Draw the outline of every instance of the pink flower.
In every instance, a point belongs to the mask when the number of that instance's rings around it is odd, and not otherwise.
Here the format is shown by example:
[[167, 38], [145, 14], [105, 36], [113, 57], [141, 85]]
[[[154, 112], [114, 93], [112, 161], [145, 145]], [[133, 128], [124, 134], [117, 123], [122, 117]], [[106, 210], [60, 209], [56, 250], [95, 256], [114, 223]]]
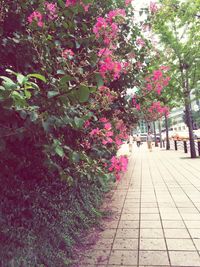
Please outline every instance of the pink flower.
[[41, 27], [45, 26], [44, 25], [43, 21], [41, 20], [43, 19], [42, 14], [38, 11], [34, 11], [28, 18], [29, 23], [33, 23], [31, 22], [36, 21], [38, 26]]
[[100, 118], [99, 121], [104, 123], [108, 122], [107, 118], [103, 117], [104, 118]]
[[162, 78], [163, 74], [162, 71], [158, 70], [155, 70], [153, 73], [153, 80], [160, 80], [158, 79]]
[[113, 131], [107, 131], [106, 133], [106, 137], [110, 137], [113, 136]]
[[107, 16], [108, 17], [108, 21], [110, 22], [115, 21], [116, 17], [118, 20], [118, 22], [122, 22], [125, 17], [126, 17], [126, 13], [124, 9], [116, 9], [111, 11], [110, 11]]
[[112, 51], [107, 48], [102, 48], [104, 49], [100, 49], [98, 55], [100, 57], [108, 57], [112, 55]]
[[125, 4], [126, 6], [132, 3], [132, 0], [125, 0]]
[[74, 52], [70, 49], [65, 49], [62, 53], [62, 57], [66, 59], [70, 59], [74, 56]]
[[158, 7], [157, 7], [156, 3], [151, 1], [150, 4], [150, 12], [152, 13], [156, 13], [158, 11]]
[[147, 88], [148, 91], [151, 91], [152, 89], [152, 85], [151, 84], [147, 84], [146, 88]]
[[96, 128], [94, 129], [90, 132], [90, 136], [99, 135], [101, 133], [99, 129], [100, 128]]
[[51, 20], [55, 19], [57, 16], [56, 10], [57, 6], [57, 4], [46, 2], [45, 1], [45, 5], [48, 12], [48, 18]]
[[105, 123], [104, 128], [107, 130], [111, 130], [112, 126], [111, 127], [111, 123]]
[[77, 4], [77, 0], [66, 0], [66, 7], [72, 6]]
[[85, 120], [84, 127], [87, 128], [90, 126], [90, 121], [88, 119], [86, 122]]
[[136, 43], [138, 45], [142, 47], [145, 45], [145, 41], [141, 38], [137, 38]]

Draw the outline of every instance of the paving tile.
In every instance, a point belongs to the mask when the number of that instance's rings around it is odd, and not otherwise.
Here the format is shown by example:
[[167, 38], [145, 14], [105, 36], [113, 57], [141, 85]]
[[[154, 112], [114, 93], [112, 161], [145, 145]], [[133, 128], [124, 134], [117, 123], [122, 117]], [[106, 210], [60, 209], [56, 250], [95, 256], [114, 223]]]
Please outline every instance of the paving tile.
[[135, 221], [139, 220], [139, 214], [129, 214], [123, 213], [121, 216], [121, 220], [137, 220]]
[[169, 251], [170, 260], [172, 265], [175, 266], [190, 266], [194, 267], [196, 266], [200, 266], [200, 258], [197, 252], [179, 251]]
[[122, 220], [119, 222], [118, 228], [135, 228], [135, 229], [139, 228], [139, 221], [132, 221], [134, 220], [130, 221], [126, 221]]
[[114, 229], [118, 227], [119, 220], [118, 222], [118, 220], [112, 220], [108, 221], [104, 221], [102, 224], [103, 227], [105, 228]]
[[116, 234], [116, 238], [138, 238], [139, 232], [139, 230], [137, 229], [128, 229], [122, 228], [124, 229], [118, 229]]
[[152, 208], [156, 208], [157, 207], [157, 203], [153, 202], [154, 203], [148, 202], [144, 202], [146, 203], [141, 203], [141, 207], [144, 208], [149, 208], [147, 207]]
[[140, 250], [166, 250], [166, 245], [163, 237], [163, 239], [153, 238], [155, 239], [149, 238], [145, 238], [147, 239], [141, 238], [140, 241]]
[[107, 249], [111, 249], [111, 247], [113, 243], [113, 239], [101, 239], [103, 238], [99, 239], [93, 247], [94, 250], [100, 249], [101, 250]]
[[184, 220], [196, 221], [200, 221], [200, 214], [198, 213], [182, 213], [182, 216]]
[[179, 251], [179, 250], [190, 251], [196, 251], [196, 249], [191, 239], [166, 239], [167, 245], [168, 246], [168, 250]]
[[155, 220], [157, 221], [141, 221], [140, 224], [140, 228], [154, 228], [158, 229], [162, 228], [161, 223], [161, 221], [159, 220]]
[[98, 264], [96, 263], [101, 264], [103, 265], [104, 264], [106, 265], [108, 262], [110, 251], [111, 250], [91, 250], [93, 251], [88, 251], [88, 252], [84, 254], [87, 255], [83, 260], [83, 264]]
[[181, 216], [177, 213], [162, 213], [161, 215], [161, 219], [164, 220], [173, 220], [177, 221], [178, 220], [182, 220]]
[[141, 220], [145, 220], [150, 221], [160, 220], [160, 215], [158, 214], [147, 214], [143, 213], [142, 215], [141, 213]]
[[140, 229], [140, 238], [164, 238], [163, 234], [163, 230], [162, 229], [150, 228], [152, 229], [147, 229], [143, 228], [145, 229]]
[[129, 250], [138, 250], [138, 239], [131, 239], [125, 238], [127, 239], [115, 239], [113, 246], [113, 249], [116, 250], [124, 250], [122, 249]]
[[193, 241], [198, 251], [200, 251], [200, 239], [193, 239]]
[[151, 213], [149, 214], [155, 213], [153, 214], [159, 213], [159, 212], [158, 208], [154, 207], [155, 208], [147, 207], [142, 207], [141, 209], [141, 213], [147, 213], [145, 214]]
[[179, 208], [179, 212], [182, 213], [187, 213], [185, 214], [192, 213], [198, 213], [198, 210], [195, 208], [189, 207], [185, 207], [187, 208]]
[[200, 222], [198, 221], [185, 221], [187, 220], [184, 221], [188, 229], [189, 228], [193, 228], [198, 229], [199, 228], [200, 230]]
[[108, 238], [109, 239], [114, 238], [114, 237], [116, 233], [116, 229], [106, 229], [99, 234], [100, 238]]
[[186, 229], [166, 229], [165, 227], [164, 231], [166, 239], [167, 238], [190, 238], [189, 234]]
[[140, 251], [139, 256], [139, 264], [142, 265], [169, 265], [169, 261], [168, 256], [166, 251]]
[[162, 223], [163, 223], [163, 227], [166, 228], [171, 228], [174, 229], [172, 228], [176, 229], [174, 228], [182, 229], [180, 228], [185, 229], [185, 225], [184, 225], [183, 221], [174, 221], [176, 220], [172, 221], [168, 220], [163, 220]]
[[140, 210], [138, 206], [138, 208], [132, 207], [124, 207], [122, 211], [124, 215], [126, 213], [132, 214], [136, 214], [134, 213], [139, 214]]
[[190, 234], [192, 238], [198, 238], [196, 239], [200, 238], [200, 229], [195, 229], [189, 228], [191, 229], [188, 229]]
[[109, 259], [109, 264], [112, 265], [112, 264], [117, 265], [123, 265], [121, 266], [128, 265], [137, 265], [138, 252], [137, 251], [125, 250], [113, 250], [112, 252], [111, 250], [111, 255]]

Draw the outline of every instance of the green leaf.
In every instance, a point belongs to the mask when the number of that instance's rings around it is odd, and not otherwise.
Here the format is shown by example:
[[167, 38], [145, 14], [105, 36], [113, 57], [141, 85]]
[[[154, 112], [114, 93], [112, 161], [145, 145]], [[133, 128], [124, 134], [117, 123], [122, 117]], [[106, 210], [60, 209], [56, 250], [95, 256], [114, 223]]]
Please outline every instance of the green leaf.
[[80, 160], [80, 154], [74, 151], [71, 156], [72, 161], [75, 163], [79, 162]]
[[65, 71], [63, 70], [57, 70], [57, 72], [55, 73], [63, 75], [65, 74]]
[[95, 77], [97, 84], [98, 88], [99, 87], [104, 85], [104, 82], [101, 75], [98, 73], [97, 74], [96, 72]]
[[3, 79], [3, 84], [6, 89], [12, 89], [17, 88], [17, 84], [15, 83], [9, 78], [5, 76], [0, 76], [1, 79]]
[[77, 91], [77, 95], [78, 99], [81, 103], [86, 102], [87, 102], [87, 101], [89, 97], [90, 91], [88, 87], [84, 85], [80, 85], [79, 89]]
[[7, 72], [16, 76], [19, 74], [9, 69], [6, 69], [6, 73]]
[[59, 145], [57, 145], [55, 149], [55, 153], [61, 157], [63, 157], [65, 154], [63, 148]]
[[27, 83], [28, 78], [23, 75], [19, 73], [18, 75], [17, 73], [17, 80], [20, 85], [23, 85], [26, 81]]
[[64, 85], [65, 84], [69, 82], [69, 81], [73, 79], [70, 75], [66, 75], [60, 79], [60, 84]]
[[92, 93], [93, 93], [97, 91], [97, 87], [93, 86], [89, 88], [91, 94]]
[[30, 120], [33, 122], [37, 120], [38, 118], [38, 114], [35, 112], [31, 112], [30, 116]]
[[31, 77], [36, 78], [46, 83], [47, 82], [45, 77], [43, 75], [35, 73], [31, 73], [33, 74], [28, 74], [27, 77]]
[[75, 124], [77, 128], [82, 128], [83, 125], [85, 121], [84, 120], [84, 119], [76, 117], [74, 119]]
[[59, 93], [58, 91], [48, 91], [47, 96], [49, 98], [51, 98], [60, 94]]

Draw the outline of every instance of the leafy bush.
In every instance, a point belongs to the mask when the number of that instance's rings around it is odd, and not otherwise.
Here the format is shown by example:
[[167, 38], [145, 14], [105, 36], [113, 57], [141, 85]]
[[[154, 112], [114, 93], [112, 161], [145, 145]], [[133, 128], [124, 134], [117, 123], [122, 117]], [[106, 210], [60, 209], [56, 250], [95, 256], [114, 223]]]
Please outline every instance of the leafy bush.
[[[114, 181], [126, 167], [127, 160], [123, 158], [118, 159], [114, 157], [119, 147], [127, 137], [130, 125], [137, 121], [137, 112], [129, 106], [126, 97], [126, 89], [140, 82], [141, 76], [147, 65], [144, 63], [148, 49], [148, 41], [146, 46], [137, 45], [140, 33], [140, 29], [136, 24], [132, 25], [133, 10], [129, 4], [124, 10], [124, 1], [65, 1], [60, 0], [56, 3], [36, 0], [3, 1], [1, 16], [2, 23], [1, 32], [2, 36], [0, 44], [2, 65], [0, 70], [2, 83], [0, 90], [0, 163], [2, 167], [0, 175], [1, 186], [1, 233], [0, 251], [3, 266], [27, 267], [38, 266], [69, 266], [72, 253], [71, 248], [80, 238], [80, 233], [95, 223], [100, 214], [98, 208], [104, 192], [108, 190], [110, 182]], [[112, 39], [108, 34], [112, 34]]]

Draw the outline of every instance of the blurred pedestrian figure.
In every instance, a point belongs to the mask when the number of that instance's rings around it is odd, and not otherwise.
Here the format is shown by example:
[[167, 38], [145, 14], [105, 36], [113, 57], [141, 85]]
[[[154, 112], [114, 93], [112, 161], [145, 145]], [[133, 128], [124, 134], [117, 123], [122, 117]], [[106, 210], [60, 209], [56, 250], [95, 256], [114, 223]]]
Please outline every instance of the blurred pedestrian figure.
[[132, 152], [133, 142], [133, 137], [130, 133], [129, 138], [129, 143], [128, 141], [129, 145], [129, 152], [131, 153]]
[[137, 133], [136, 139], [137, 147], [140, 147], [141, 143], [141, 138]]
[[152, 144], [153, 138], [150, 130], [147, 135], [147, 145], [150, 152], [152, 151]]

